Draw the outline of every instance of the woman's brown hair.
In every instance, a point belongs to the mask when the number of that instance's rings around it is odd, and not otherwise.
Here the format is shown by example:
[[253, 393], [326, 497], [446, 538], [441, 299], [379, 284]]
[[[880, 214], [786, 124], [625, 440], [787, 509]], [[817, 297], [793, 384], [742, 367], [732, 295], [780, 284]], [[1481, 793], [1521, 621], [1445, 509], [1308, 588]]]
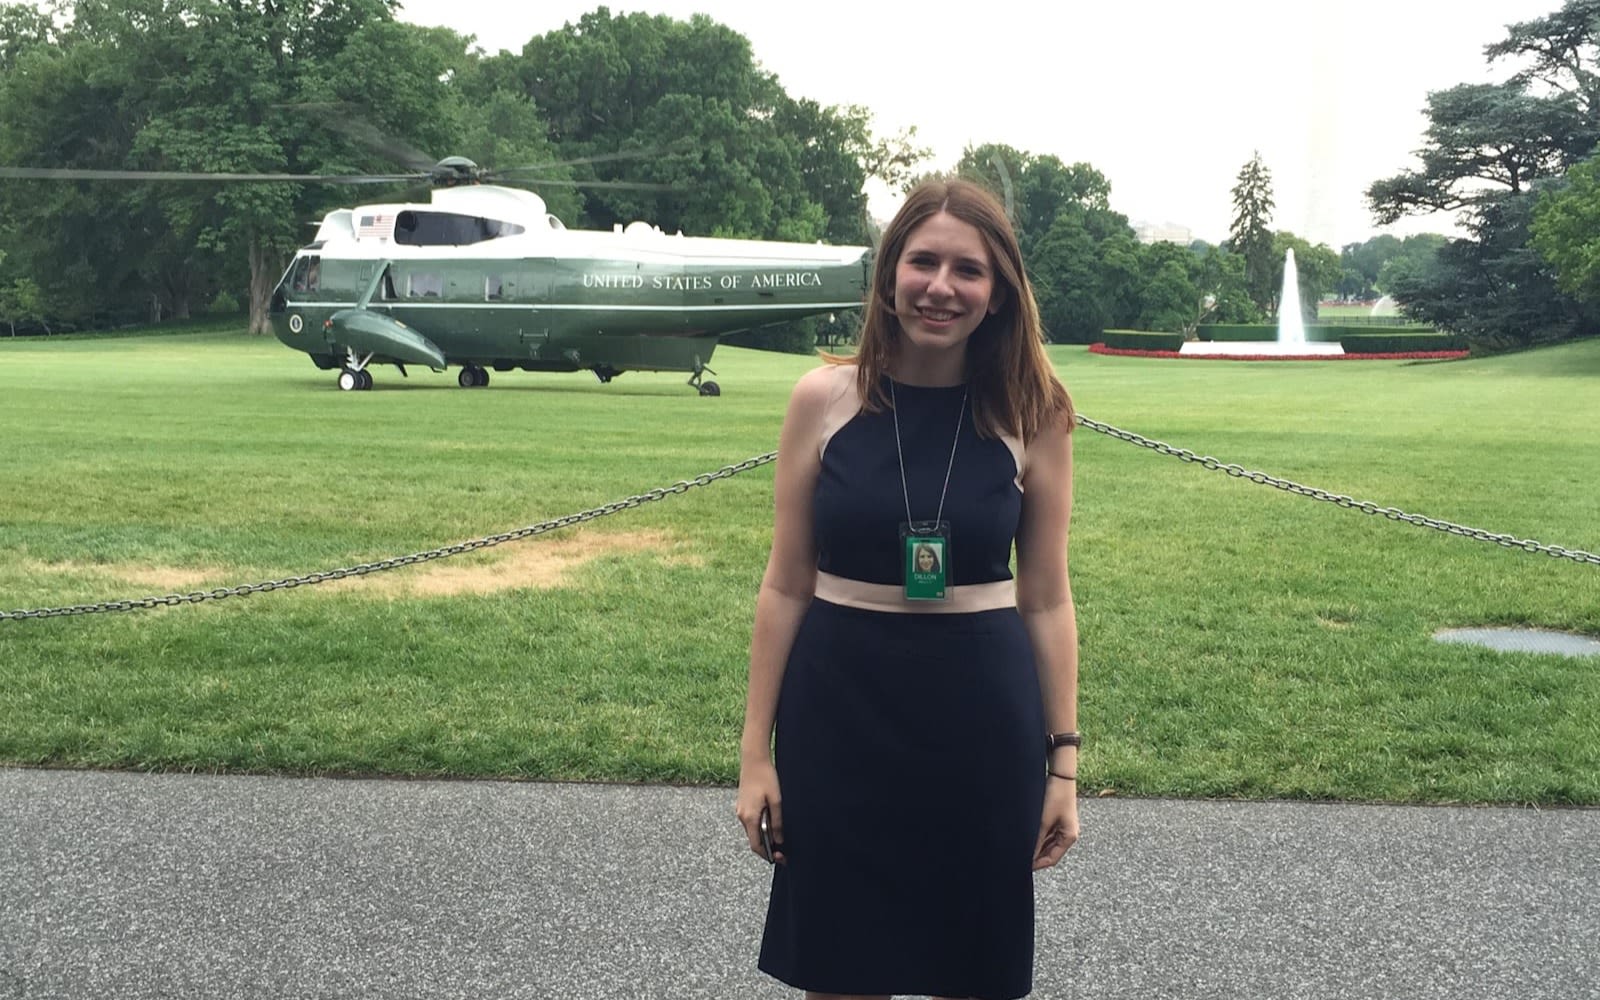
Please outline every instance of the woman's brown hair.
[[858, 349], [853, 358], [828, 358], [831, 362], [856, 362], [859, 394], [867, 411], [878, 412], [890, 404], [881, 381], [903, 336], [894, 309], [895, 271], [910, 233], [924, 221], [942, 211], [973, 226], [981, 234], [993, 262], [999, 310], [984, 317], [966, 343], [966, 371], [975, 425], [981, 435], [994, 438], [1007, 433], [1029, 441], [1044, 427], [1063, 421], [1069, 432], [1073, 425], [1073, 408], [1044, 351], [1041, 320], [1013, 229], [996, 197], [977, 184], [959, 179], [931, 179], [916, 186], [884, 232], [875, 262]]

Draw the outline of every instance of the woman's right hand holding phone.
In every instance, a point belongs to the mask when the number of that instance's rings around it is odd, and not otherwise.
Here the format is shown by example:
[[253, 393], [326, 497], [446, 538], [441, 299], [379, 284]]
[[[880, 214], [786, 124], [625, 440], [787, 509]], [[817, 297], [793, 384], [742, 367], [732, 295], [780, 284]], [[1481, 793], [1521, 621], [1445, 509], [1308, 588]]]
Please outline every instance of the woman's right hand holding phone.
[[[769, 760], [745, 761], [741, 766], [740, 777], [735, 809], [736, 816], [744, 828], [751, 851], [771, 863], [784, 863], [781, 798], [776, 770]], [[770, 856], [767, 848], [767, 844], [771, 845]], [[763, 831], [763, 818], [767, 822]]]

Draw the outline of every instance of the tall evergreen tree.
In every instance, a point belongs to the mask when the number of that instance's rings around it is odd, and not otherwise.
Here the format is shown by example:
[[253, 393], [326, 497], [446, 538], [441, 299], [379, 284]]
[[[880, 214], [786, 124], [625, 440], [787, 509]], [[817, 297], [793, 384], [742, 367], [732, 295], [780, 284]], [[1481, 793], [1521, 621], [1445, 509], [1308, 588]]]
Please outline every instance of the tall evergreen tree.
[[1262, 311], [1271, 312], [1275, 308], [1273, 232], [1270, 227], [1274, 205], [1269, 171], [1257, 150], [1240, 171], [1231, 194], [1234, 214], [1230, 230], [1229, 248], [1245, 260], [1246, 286], [1251, 299]]

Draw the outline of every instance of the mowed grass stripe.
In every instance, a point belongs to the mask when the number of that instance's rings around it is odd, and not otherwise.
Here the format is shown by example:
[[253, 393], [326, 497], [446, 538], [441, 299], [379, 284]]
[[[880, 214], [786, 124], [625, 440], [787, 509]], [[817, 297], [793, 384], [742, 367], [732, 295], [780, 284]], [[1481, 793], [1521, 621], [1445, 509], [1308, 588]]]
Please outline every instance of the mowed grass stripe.
[[[770, 467], [585, 526], [450, 561], [479, 589], [455, 589], [417, 567], [395, 576], [155, 612], [0, 625], [0, 761], [31, 764], [246, 771], [725, 782], [733, 780], [750, 621], [770, 533]], [[1439, 645], [1429, 637], [1437, 626], [1526, 623], [1600, 634], [1600, 570], [1384, 521], [1200, 469], [1087, 431], [1079, 435], [1072, 563], [1083, 633], [1084, 792], [1417, 801], [1600, 803], [1600, 663]], [[461, 391], [450, 374], [378, 372], [375, 392], [340, 394], [330, 378], [278, 344], [222, 328], [131, 338], [0, 344], [0, 608], [57, 605], [265, 580], [416, 551], [562, 516], [773, 449], [789, 387], [813, 360], [720, 348], [714, 363], [725, 395], [701, 400], [674, 374], [631, 373], [604, 387], [586, 375], [497, 374], [488, 391]], [[1600, 341], [1511, 356], [1445, 364], [1247, 364], [1102, 358], [1064, 347], [1051, 352], [1085, 415], [1246, 467], [1451, 521], [1599, 551]]]

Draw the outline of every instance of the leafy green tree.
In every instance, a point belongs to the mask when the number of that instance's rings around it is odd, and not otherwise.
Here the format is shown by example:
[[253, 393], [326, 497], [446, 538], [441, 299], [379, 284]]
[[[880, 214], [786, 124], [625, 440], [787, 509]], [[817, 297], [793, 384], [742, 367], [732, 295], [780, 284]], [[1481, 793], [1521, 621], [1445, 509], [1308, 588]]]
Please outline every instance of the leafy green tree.
[[1025, 256], [1048, 233], [1062, 213], [1073, 213], [1096, 243], [1118, 233], [1131, 234], [1126, 218], [1109, 208], [1110, 182], [1102, 173], [1087, 163], [1066, 164], [1054, 155], [1037, 156], [1004, 144], [984, 144], [966, 148], [956, 167], [955, 174], [985, 186], [1007, 206]]
[[1558, 291], [1547, 262], [1530, 243], [1529, 228], [1538, 194], [1526, 192], [1484, 204], [1470, 218], [1471, 239], [1448, 240], [1432, 255], [1404, 268], [1392, 267], [1386, 278], [1389, 293], [1395, 297], [1407, 315], [1465, 335], [1475, 347], [1499, 350], [1549, 343], [1573, 336], [1575, 331], [1592, 330], [1600, 319], [1600, 311]]
[[1375, 285], [1380, 292], [1397, 298], [1395, 288], [1399, 282], [1411, 287], [1415, 285], [1413, 278], [1432, 264], [1439, 251], [1447, 242], [1447, 238], [1438, 234], [1417, 234], [1404, 238], [1395, 253], [1386, 260], [1380, 269]]
[[1106, 317], [1106, 327], [1117, 329], [1139, 329], [1145, 286], [1148, 280], [1144, 264], [1144, 247], [1134, 239], [1131, 233], [1118, 233], [1100, 242], [1097, 249], [1099, 260], [1098, 284]]
[[1572, 168], [1561, 185], [1548, 191], [1535, 205], [1531, 226], [1532, 244], [1556, 271], [1559, 284], [1564, 291], [1586, 302], [1600, 303], [1600, 159], [1590, 159]]
[[1386, 262], [1399, 252], [1402, 244], [1400, 238], [1387, 234], [1381, 234], [1361, 243], [1346, 244], [1340, 251], [1341, 275], [1335, 287], [1339, 297], [1346, 300], [1363, 300], [1376, 298], [1378, 278]]
[[1373, 183], [1366, 194], [1379, 224], [1389, 224], [1408, 214], [1471, 209], [1503, 194], [1521, 194], [1540, 178], [1557, 176], [1591, 150], [1600, 134], [1585, 118], [1577, 100], [1570, 95], [1539, 96], [1529, 93], [1524, 85], [1516, 82], [1499, 84], [1466, 84], [1430, 94], [1426, 111], [1429, 121], [1419, 155], [1422, 166]]
[[[602, 6], [574, 23], [530, 40], [512, 66], [493, 67], [504, 78], [508, 68], [548, 119], [551, 139], [569, 156], [594, 159], [573, 169], [579, 179], [650, 182], [670, 187], [665, 193], [609, 190], [586, 192], [586, 224], [601, 228], [644, 218], [666, 229], [701, 235], [865, 242], [863, 185], [870, 169], [894, 174], [901, 149], [873, 138], [864, 108], [829, 108], [789, 98], [775, 77], [758, 67], [746, 37], [700, 14], [682, 22], [663, 15], [617, 14]], [[614, 159], [619, 154], [637, 154], [635, 159]]]
[[1488, 60], [1514, 59], [1523, 67], [1510, 78], [1513, 84], [1539, 85], [1548, 92], [1568, 94], [1575, 100], [1583, 114], [1591, 119], [1600, 111], [1600, 33], [1600, 0], [1567, 0], [1560, 9], [1544, 17], [1509, 25], [1505, 38], [1485, 48]]
[[1099, 256], [1094, 238], [1077, 214], [1065, 213], [1058, 217], [1050, 229], [1038, 242], [1027, 261], [1044, 328], [1049, 339], [1058, 343], [1090, 343], [1099, 338], [1110, 317], [1101, 289]]
[[47, 13], [28, 3], [0, 3], [0, 75], [10, 72], [23, 52], [33, 47], [54, 44], [56, 33], [52, 19]]
[[[373, 127], [423, 146], [443, 145], [454, 124], [442, 111], [441, 65], [414, 27], [395, 23], [388, 0], [79, 0], [70, 6], [71, 22], [49, 53], [32, 48], [0, 82], [0, 152], [10, 161], [31, 165], [231, 172], [351, 173], [395, 168], [330, 127], [310, 103], [345, 102], [372, 109]], [[266, 299], [288, 253], [305, 239], [304, 223], [349, 195], [311, 184], [45, 184], [40, 182], [8, 189], [3, 211], [52, 236], [27, 248], [28, 267], [54, 311], [81, 318], [146, 299], [149, 316], [186, 315], [194, 301], [209, 301], [221, 285], [248, 283], [252, 330], [264, 331]]]
[[1189, 250], [1170, 244], [1152, 244], [1152, 249], [1171, 247], [1177, 253], [1153, 253], [1147, 263], [1150, 273], [1142, 291], [1141, 308], [1137, 328], [1143, 330], [1189, 332], [1195, 319], [1196, 304], [1200, 296], [1191, 278]]
[[1270, 227], [1274, 205], [1270, 173], [1257, 151], [1241, 169], [1232, 190], [1233, 217], [1230, 227], [1229, 249], [1242, 257], [1245, 263], [1246, 282], [1251, 298], [1265, 312], [1275, 312], [1277, 288], [1273, 281], [1274, 270], [1282, 271], [1274, 252], [1272, 231]]
[[1197, 325], [1207, 322], [1238, 324], [1259, 322], [1262, 314], [1249, 295], [1244, 257], [1226, 248], [1202, 243], [1199, 247], [1190, 246], [1190, 276], [1196, 295], [1188, 324], [1184, 332], [1191, 337]]
[[[138, 276], [140, 228], [147, 224], [124, 186], [16, 180], [0, 186], [0, 227], [7, 233], [8, 265], [14, 278], [29, 278], [37, 290], [39, 309], [68, 328], [102, 321], [123, 322], [139, 318], [139, 308], [127, 305], [144, 297]], [[124, 167], [133, 136], [122, 124], [128, 73], [125, 65], [97, 46], [35, 46], [21, 53], [15, 67], [0, 79], [0, 153], [9, 163], [94, 168]]]

